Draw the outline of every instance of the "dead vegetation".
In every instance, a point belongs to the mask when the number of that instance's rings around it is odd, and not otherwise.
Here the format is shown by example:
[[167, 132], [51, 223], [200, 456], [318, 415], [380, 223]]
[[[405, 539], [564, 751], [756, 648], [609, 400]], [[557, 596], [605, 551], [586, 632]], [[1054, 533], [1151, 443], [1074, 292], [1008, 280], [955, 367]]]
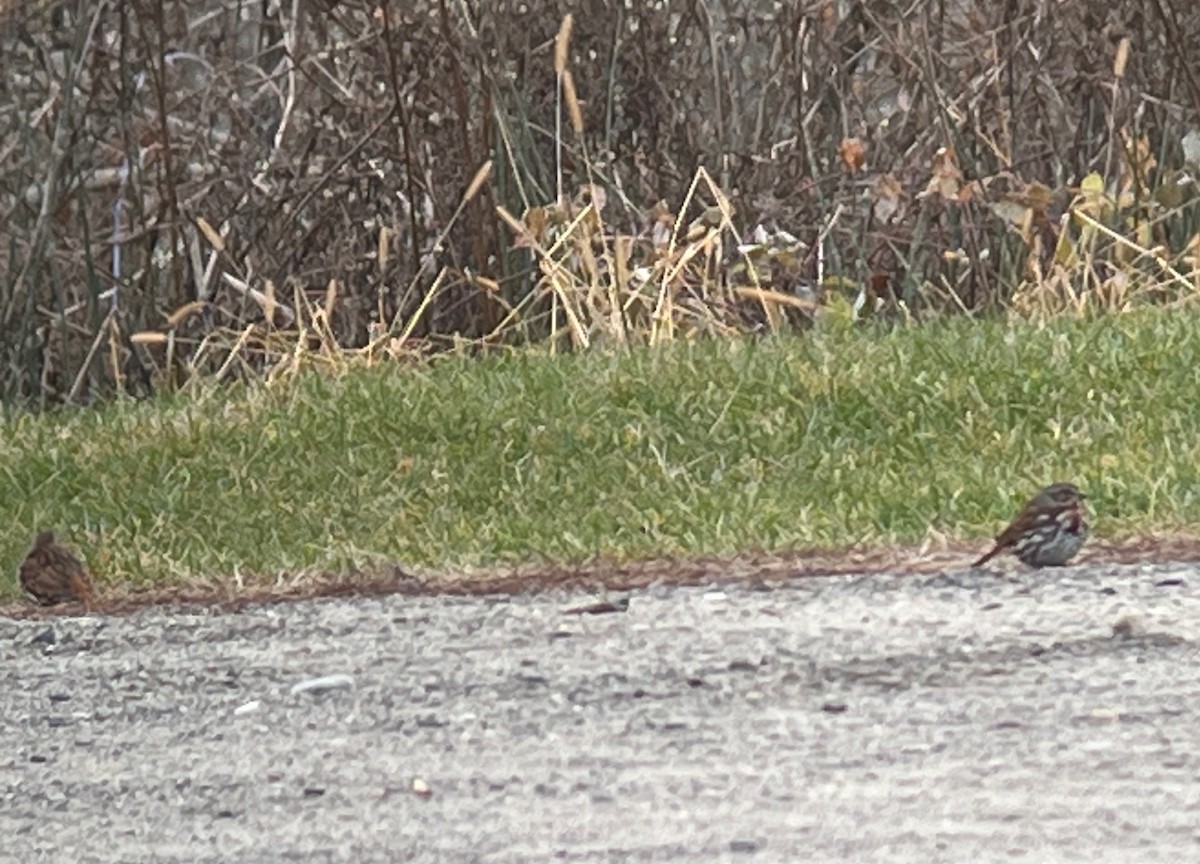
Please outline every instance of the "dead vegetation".
[[58, 2], [0, 3], [0, 365], [0, 401], [84, 401], [116, 392], [146, 394], [201, 378], [275, 374], [302, 366], [545, 341], [560, 349], [807, 326], [817, 314], [855, 319], [1010, 306], [1025, 315], [1190, 299], [1200, 282], [1196, 173], [1200, 166], [1200, 13], [1185, 1], [957, 0], [913, 4], [837, 0], [777, 6], [744, 0], [661, 4], [351, 0]]

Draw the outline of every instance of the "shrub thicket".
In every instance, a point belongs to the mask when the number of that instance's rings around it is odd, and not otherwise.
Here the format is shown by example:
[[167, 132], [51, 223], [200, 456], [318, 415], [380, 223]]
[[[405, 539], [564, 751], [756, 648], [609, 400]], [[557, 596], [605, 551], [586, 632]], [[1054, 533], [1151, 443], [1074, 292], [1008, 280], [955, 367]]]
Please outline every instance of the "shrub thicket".
[[1200, 7], [1189, 0], [1032, 0], [907, 3], [879, 0], [771, 4], [748, 0], [627, 4], [592, 0], [378, 0], [7, 2], [0, 11], [0, 401], [54, 401], [175, 386], [192, 376], [257, 374], [355, 351], [368, 357], [546, 339], [563, 348], [806, 324], [814, 314], [867, 315], [1010, 306], [1022, 312], [1111, 308], [1190, 295], [1197, 283], [1197, 190], [1187, 175], [1200, 158]]

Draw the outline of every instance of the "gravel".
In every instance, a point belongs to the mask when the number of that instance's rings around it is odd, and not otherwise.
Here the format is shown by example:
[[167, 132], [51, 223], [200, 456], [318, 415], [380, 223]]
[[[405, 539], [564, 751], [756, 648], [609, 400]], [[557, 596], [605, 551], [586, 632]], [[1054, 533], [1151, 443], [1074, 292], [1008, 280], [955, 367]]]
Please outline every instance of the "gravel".
[[567, 609], [620, 598], [561, 593], [517, 596], [338, 599], [254, 607], [237, 614], [158, 608], [123, 617], [0, 622], [0, 837], [8, 860], [83, 862], [633, 861], [1136, 862], [1200, 860], [1200, 664], [1194, 639], [1200, 619], [1199, 579], [1191, 565], [1076, 567], [1058, 571], [814, 578], [755, 587], [650, 588], [600, 614], [566, 614]]

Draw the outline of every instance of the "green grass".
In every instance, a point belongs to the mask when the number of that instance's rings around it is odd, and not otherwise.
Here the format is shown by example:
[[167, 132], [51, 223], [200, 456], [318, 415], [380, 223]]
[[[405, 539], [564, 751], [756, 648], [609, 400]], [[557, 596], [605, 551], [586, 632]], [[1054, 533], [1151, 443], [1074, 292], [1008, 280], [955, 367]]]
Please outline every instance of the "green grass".
[[[7, 419], [0, 429], [0, 564], [11, 575], [37, 527], [60, 528], [108, 584], [320, 568], [342, 570], [392, 561], [442, 569], [465, 565], [699, 554], [920, 540], [931, 528], [953, 536], [990, 536], [1039, 485], [1054, 479], [1074, 479], [1089, 492], [1099, 535], [1200, 525], [1200, 314], [1162, 310], [1035, 325], [957, 320], [879, 332], [835, 328], [795, 338], [682, 344], [618, 355], [597, 352], [563, 358], [533, 352], [486, 360], [446, 359], [425, 365], [357, 370], [340, 376], [306, 374], [269, 387], [215, 389], [199, 396]], [[0, 597], [16, 595], [15, 578], [0, 579]]]

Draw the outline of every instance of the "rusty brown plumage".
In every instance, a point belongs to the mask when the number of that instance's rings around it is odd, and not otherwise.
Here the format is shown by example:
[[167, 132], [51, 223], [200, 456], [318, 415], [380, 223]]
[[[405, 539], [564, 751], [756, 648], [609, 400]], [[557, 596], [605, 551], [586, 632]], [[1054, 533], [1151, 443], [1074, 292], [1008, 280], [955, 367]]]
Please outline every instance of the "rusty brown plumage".
[[1039, 491], [995, 540], [992, 548], [971, 566], [979, 567], [1000, 553], [1010, 552], [1026, 564], [1035, 568], [1066, 565], [1079, 551], [1090, 533], [1083, 501], [1088, 497], [1072, 483], [1055, 483]]
[[72, 602], [82, 603], [89, 609], [95, 605], [95, 595], [90, 574], [84, 565], [74, 553], [57, 541], [52, 531], [42, 531], [37, 536], [33, 546], [19, 568], [19, 580], [23, 590], [39, 604], [48, 606]]

